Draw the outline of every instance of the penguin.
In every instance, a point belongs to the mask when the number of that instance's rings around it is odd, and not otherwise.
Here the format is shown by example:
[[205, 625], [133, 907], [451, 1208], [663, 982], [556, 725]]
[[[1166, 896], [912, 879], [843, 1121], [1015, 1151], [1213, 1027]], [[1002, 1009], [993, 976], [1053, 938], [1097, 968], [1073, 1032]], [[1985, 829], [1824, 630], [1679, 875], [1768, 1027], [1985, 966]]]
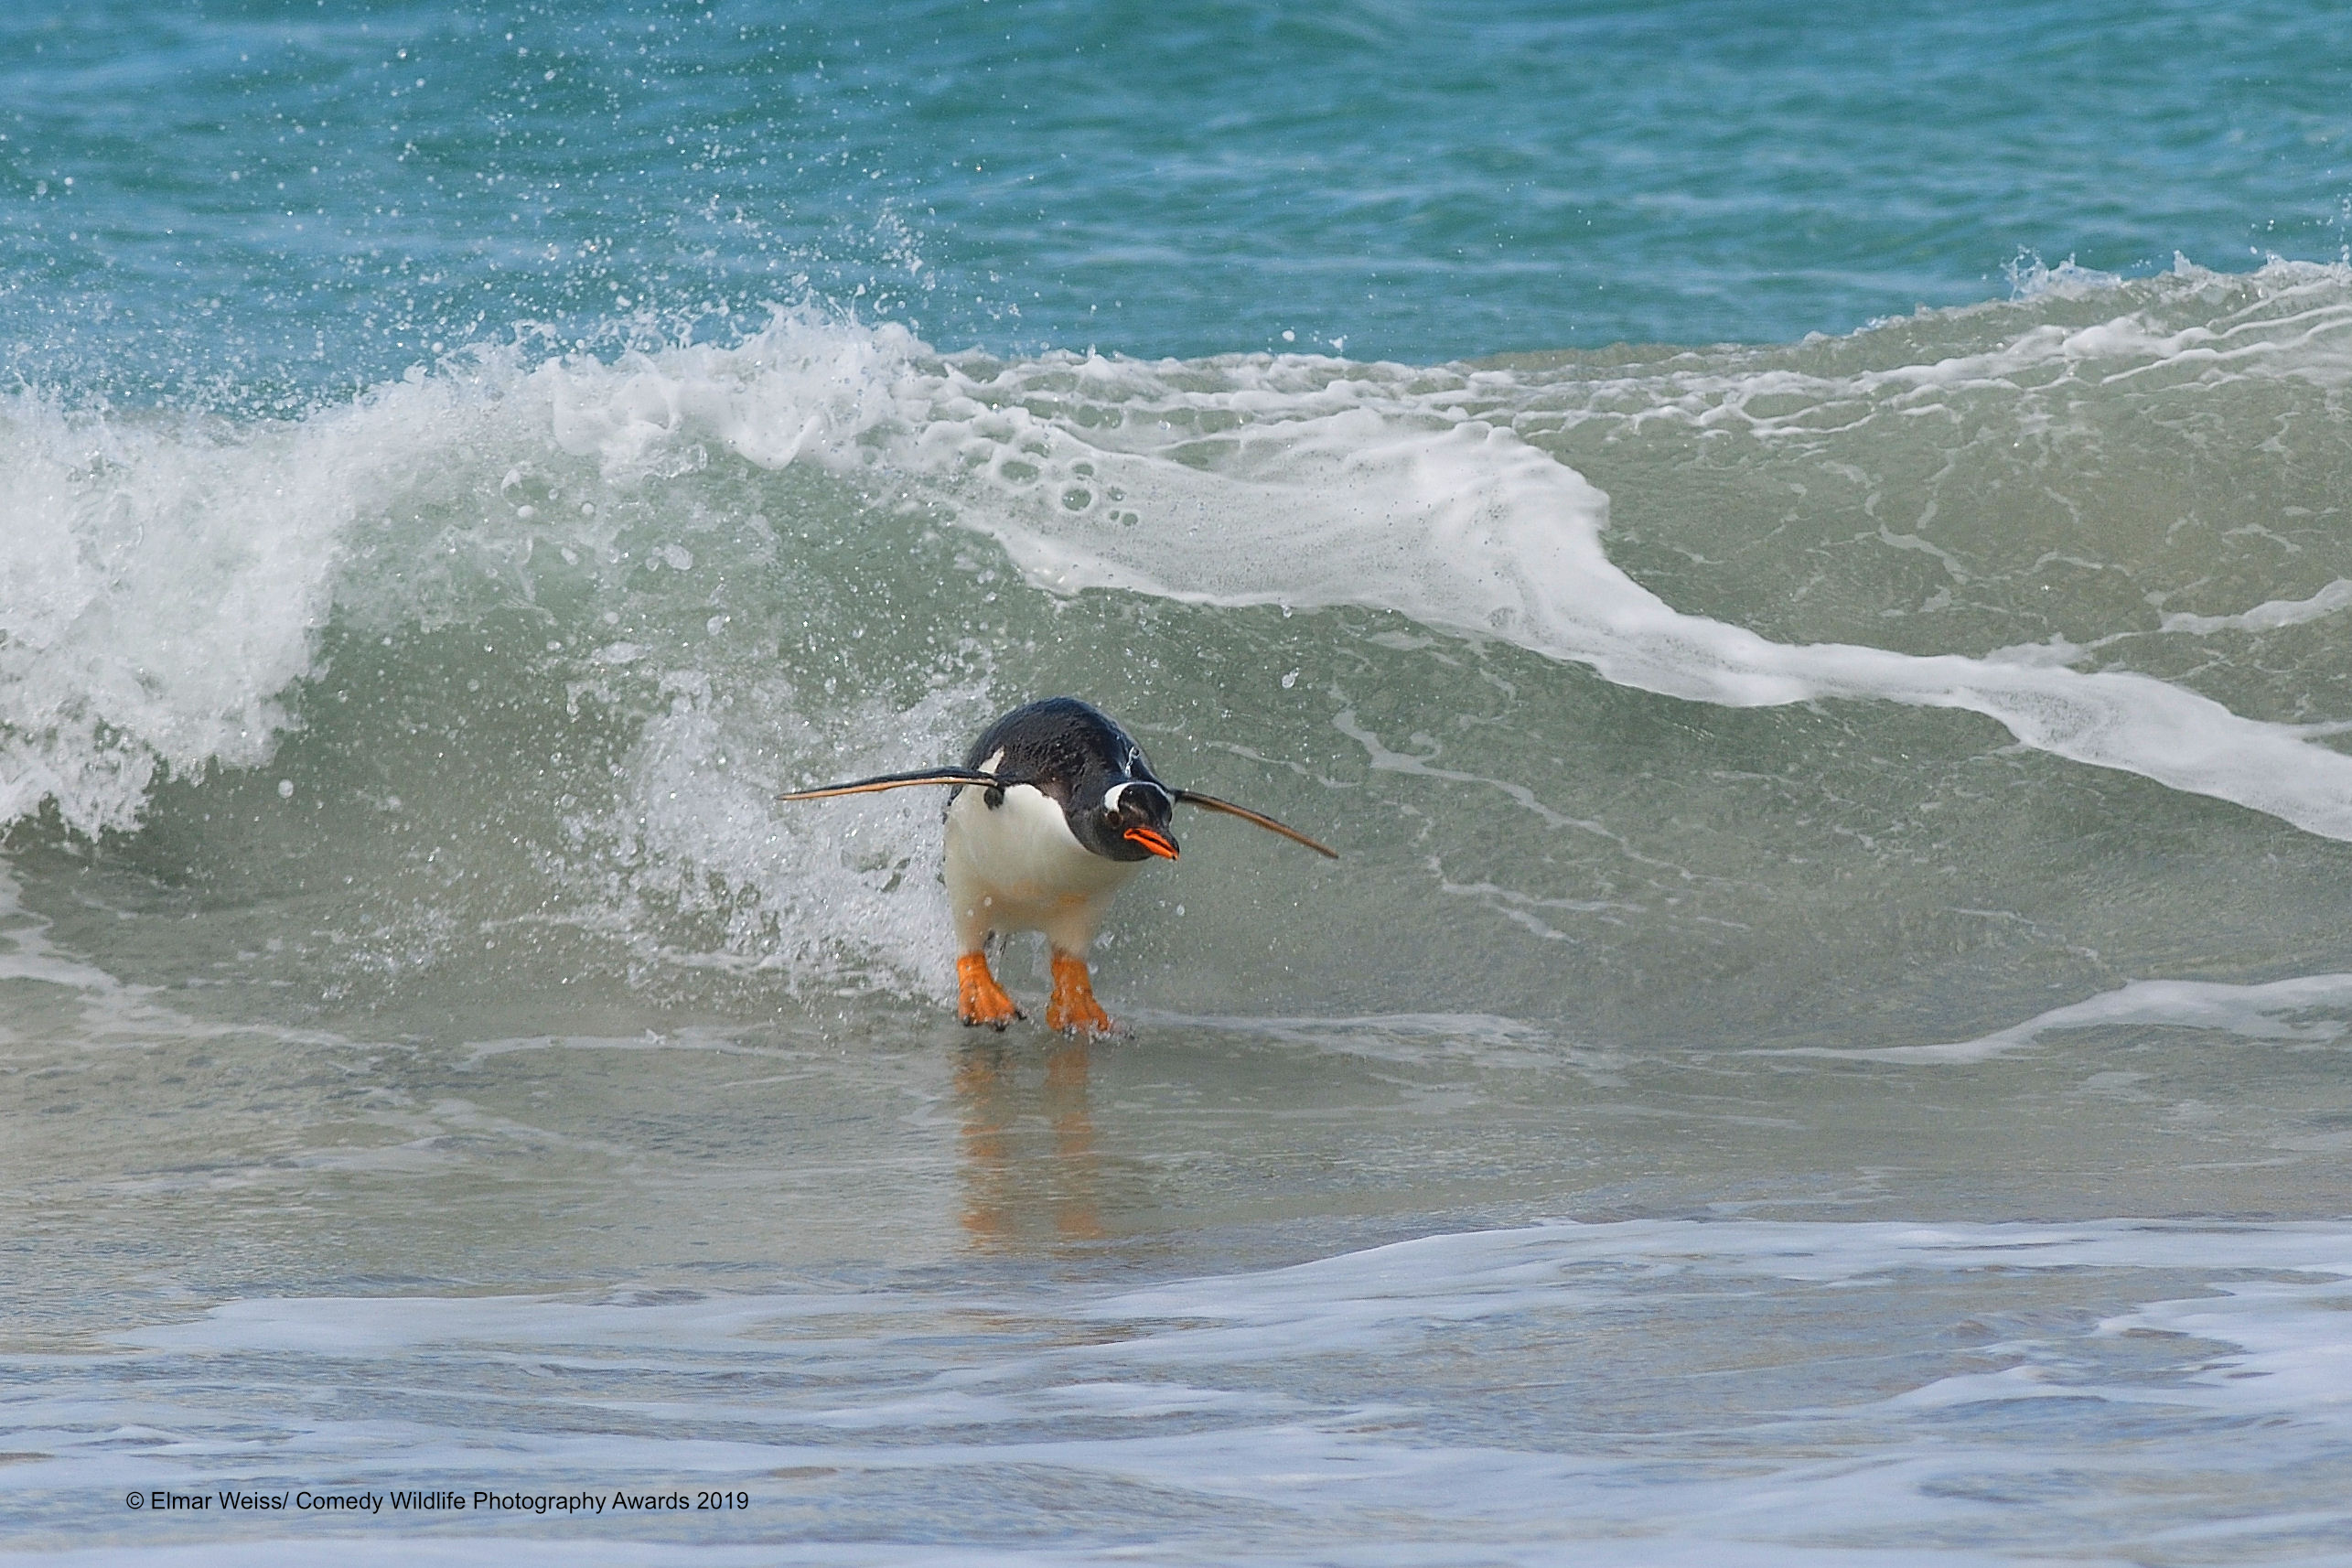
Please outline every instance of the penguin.
[[1053, 697], [1015, 709], [992, 723], [971, 748], [962, 766], [881, 776], [783, 794], [780, 800], [800, 801], [923, 785], [950, 786], [944, 836], [944, 874], [958, 945], [959, 1017], [966, 1026], [1002, 1028], [1025, 1015], [991, 973], [984, 947], [992, 932], [1040, 930], [1050, 946], [1053, 988], [1046, 1015], [1049, 1028], [1080, 1034], [1108, 1034], [1113, 1024], [1093, 995], [1086, 956], [1115, 892], [1154, 859], [1178, 859], [1179, 846], [1171, 831], [1173, 809], [1179, 802], [1238, 817], [1335, 860], [1337, 852], [1269, 817], [1215, 797], [1166, 785], [1154, 773], [1138, 744], [1112, 718], [1077, 697]]

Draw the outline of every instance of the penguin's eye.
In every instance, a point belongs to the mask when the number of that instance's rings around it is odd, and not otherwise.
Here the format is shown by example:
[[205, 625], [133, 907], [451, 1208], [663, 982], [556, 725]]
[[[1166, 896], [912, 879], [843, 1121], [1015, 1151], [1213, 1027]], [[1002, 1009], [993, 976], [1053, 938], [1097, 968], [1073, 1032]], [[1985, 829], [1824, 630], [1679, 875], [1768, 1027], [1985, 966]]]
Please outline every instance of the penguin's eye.
[[1155, 820], [1155, 796], [1165, 796], [1156, 787], [1131, 779], [1113, 786], [1105, 792], [1102, 813], [1107, 817], [1147, 822]]

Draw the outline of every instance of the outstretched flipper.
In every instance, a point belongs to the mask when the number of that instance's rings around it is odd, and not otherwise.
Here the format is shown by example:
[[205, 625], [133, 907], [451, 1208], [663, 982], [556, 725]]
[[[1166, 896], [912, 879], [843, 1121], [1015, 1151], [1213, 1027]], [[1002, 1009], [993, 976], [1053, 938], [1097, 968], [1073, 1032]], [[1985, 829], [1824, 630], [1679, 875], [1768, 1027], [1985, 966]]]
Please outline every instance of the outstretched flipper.
[[923, 785], [978, 786], [999, 791], [1010, 782], [993, 774], [962, 768], [940, 768], [905, 773], [886, 775], [824, 787], [784, 793], [777, 798], [785, 801], [809, 800]]
[[[978, 769], [947, 767], [886, 775], [781, 794], [777, 799], [785, 801], [810, 800], [918, 786], [976, 786], [991, 790], [991, 805], [1014, 780]], [[1328, 858], [1338, 859], [1337, 852], [1268, 816], [1224, 800], [1193, 790], [1177, 789], [1168, 791], [1175, 800], [1237, 817], [1300, 844]]]
[[1238, 817], [1305, 846], [1328, 858], [1338, 859], [1337, 852], [1316, 841], [1265, 815], [1220, 799], [1194, 791], [1179, 789], [1172, 791], [1175, 800]]

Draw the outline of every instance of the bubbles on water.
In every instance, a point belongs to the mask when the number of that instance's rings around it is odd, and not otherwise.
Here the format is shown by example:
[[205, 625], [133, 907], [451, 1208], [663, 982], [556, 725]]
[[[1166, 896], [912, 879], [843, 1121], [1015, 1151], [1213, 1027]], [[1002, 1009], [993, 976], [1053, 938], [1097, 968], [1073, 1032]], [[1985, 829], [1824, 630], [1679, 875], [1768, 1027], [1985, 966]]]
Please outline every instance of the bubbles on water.
[[[786, 682], [770, 679], [721, 695], [707, 677], [680, 671], [661, 680], [669, 707], [649, 722], [623, 766], [626, 777], [614, 811], [579, 823], [582, 837], [605, 843], [605, 859], [628, 866], [633, 899], [659, 901], [671, 918], [692, 915], [723, 934], [716, 949], [671, 954], [677, 961], [774, 972], [788, 988], [842, 982], [934, 996], [948, 994], [953, 942], [937, 883], [941, 797], [912, 790], [779, 806], [775, 794], [814, 779], [905, 770], [956, 756], [991, 714], [984, 682], [943, 686], [906, 712], [873, 700], [811, 704]], [[658, 924], [640, 923], [640, 940], [659, 944]]]

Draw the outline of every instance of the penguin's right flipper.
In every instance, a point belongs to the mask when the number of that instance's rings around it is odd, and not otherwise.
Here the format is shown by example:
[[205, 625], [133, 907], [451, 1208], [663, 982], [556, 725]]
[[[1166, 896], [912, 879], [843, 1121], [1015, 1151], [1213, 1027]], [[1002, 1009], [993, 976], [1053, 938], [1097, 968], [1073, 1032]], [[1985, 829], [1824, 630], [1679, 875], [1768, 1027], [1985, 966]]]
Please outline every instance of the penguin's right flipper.
[[785, 801], [809, 800], [923, 785], [976, 786], [1001, 790], [1010, 782], [995, 775], [963, 768], [944, 768], [886, 775], [818, 788], [784, 793], [777, 798]]
[[1229, 801], [1196, 791], [1178, 789], [1171, 791], [1175, 800], [1237, 817], [1299, 843], [1328, 858], [1338, 859], [1337, 853], [1318, 842], [1265, 815]]

